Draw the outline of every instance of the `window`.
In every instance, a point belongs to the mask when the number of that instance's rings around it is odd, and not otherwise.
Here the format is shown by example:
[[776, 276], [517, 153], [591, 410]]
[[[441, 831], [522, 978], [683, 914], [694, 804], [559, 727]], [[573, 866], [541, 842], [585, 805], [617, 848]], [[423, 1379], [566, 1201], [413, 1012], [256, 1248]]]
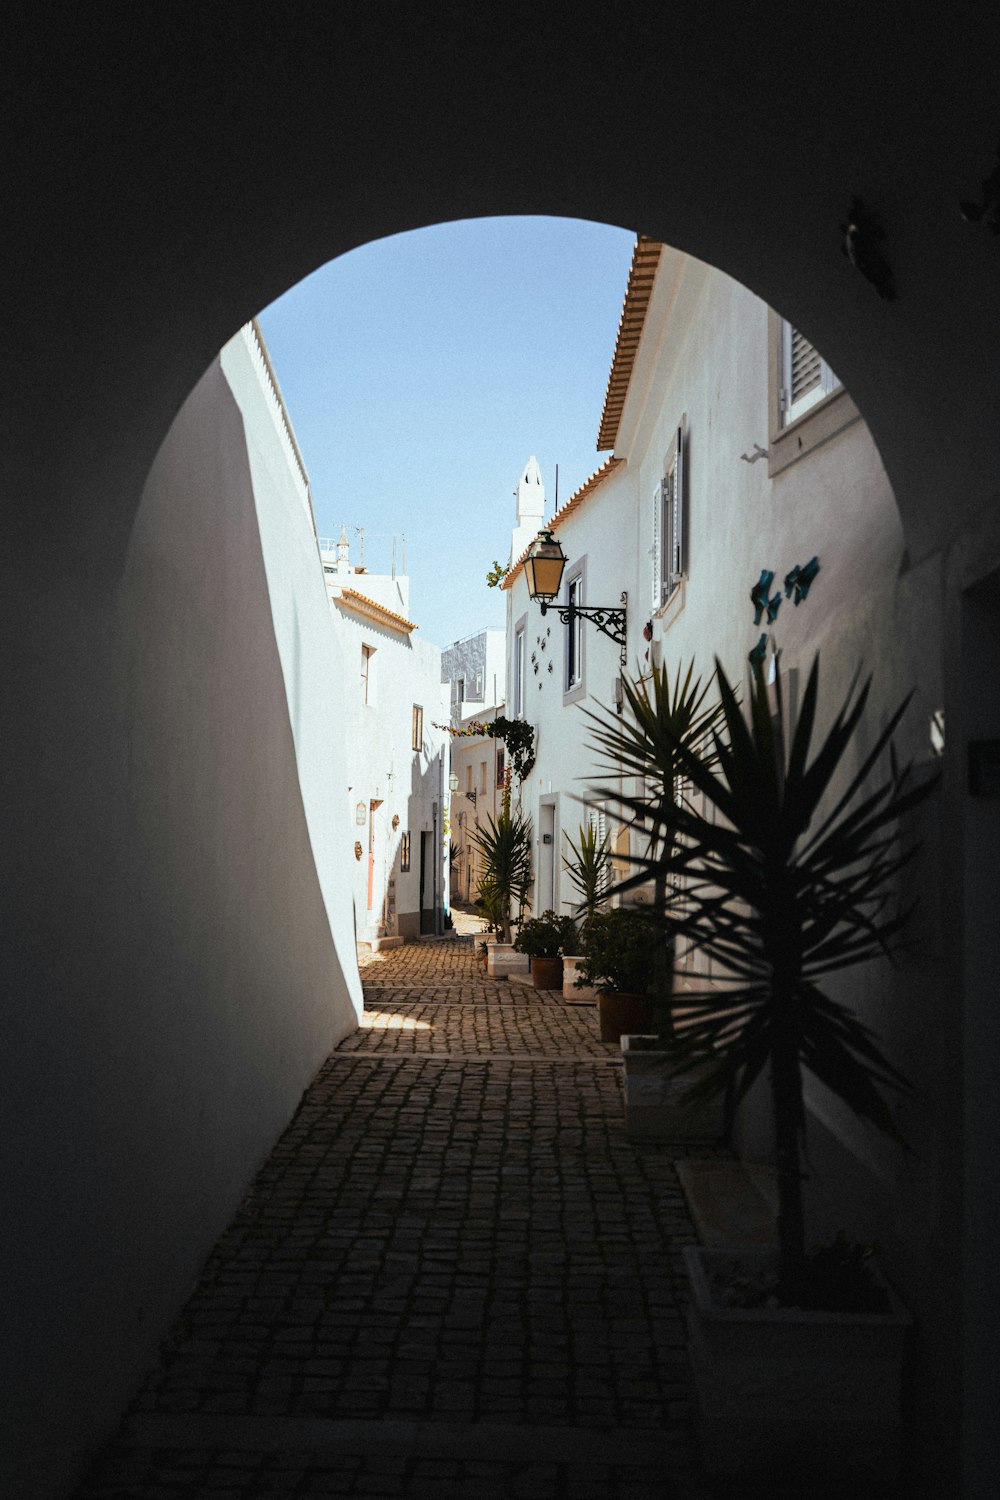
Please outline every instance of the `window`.
[[480, 762], [480, 793], [485, 793], [487, 789], [487, 762], [484, 760]]
[[497, 749], [496, 756], [496, 782], [498, 786], [502, 786], [504, 777], [505, 765], [505, 752], [502, 745]]
[[770, 309], [768, 366], [769, 410], [768, 475], [772, 476], [811, 451], [858, 417], [859, 413], [836, 375], [816, 348], [787, 320]]
[[[567, 691], [579, 686], [582, 681], [583, 661], [582, 617], [573, 613], [566, 622], [565, 661], [566, 668], [565, 687]], [[567, 603], [573, 610], [582, 604], [582, 577], [578, 574], [568, 581], [566, 599]]]
[[362, 667], [361, 671], [363, 703], [367, 705], [374, 702], [374, 680], [372, 659], [375, 653], [375, 648], [362, 644]]
[[416, 752], [423, 748], [423, 710], [421, 705], [413, 705], [412, 716], [412, 747]]
[[686, 571], [684, 430], [682, 420], [664, 460], [662, 478], [654, 491], [653, 502], [653, 528], [651, 592], [651, 604], [654, 612], [660, 609], [670, 598], [683, 579]]
[[456, 698], [459, 706], [466, 697], [466, 682], [464, 676], [456, 679]]
[[781, 425], [785, 427], [809, 410], [839, 386], [840, 382], [827, 363], [805, 337], [786, 320], [781, 319], [781, 383], [779, 397]]
[[400, 868], [401, 872], [408, 872], [410, 869], [410, 834], [408, 831], [401, 834], [400, 849]]
[[470, 761], [466, 767], [466, 795], [469, 796], [473, 793], [473, 767]]
[[514, 645], [512, 697], [514, 717], [519, 718], [523, 715], [524, 705], [523, 699], [524, 671], [524, 625], [515, 630]]
[[[598, 847], [602, 846], [607, 838], [608, 830], [605, 806], [587, 809], [587, 821], [589, 830], [596, 836]], [[602, 867], [599, 892], [604, 893], [610, 884], [612, 872], [606, 858]]]

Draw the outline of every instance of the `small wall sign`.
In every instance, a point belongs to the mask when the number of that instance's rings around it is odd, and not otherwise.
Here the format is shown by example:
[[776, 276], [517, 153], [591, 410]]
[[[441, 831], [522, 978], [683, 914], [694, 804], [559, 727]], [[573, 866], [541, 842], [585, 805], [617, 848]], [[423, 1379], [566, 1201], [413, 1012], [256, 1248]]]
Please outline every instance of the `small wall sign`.
[[357, 826], [363, 826], [366, 819], [366, 813], [365, 804], [359, 801], [356, 806], [356, 811], [355, 818]]

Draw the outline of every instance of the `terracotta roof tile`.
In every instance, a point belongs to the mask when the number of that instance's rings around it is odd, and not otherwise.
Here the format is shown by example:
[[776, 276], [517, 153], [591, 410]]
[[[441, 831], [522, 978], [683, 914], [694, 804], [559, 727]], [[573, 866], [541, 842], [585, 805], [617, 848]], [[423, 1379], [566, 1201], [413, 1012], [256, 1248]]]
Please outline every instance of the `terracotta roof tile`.
[[605, 451], [614, 447], [655, 278], [663, 247], [663, 243], [641, 235], [636, 240], [605, 398], [597, 442], [597, 451]]
[[330, 595], [333, 601], [364, 615], [390, 628], [409, 633], [418, 628], [416, 624], [407, 620], [403, 617], [357, 591], [349, 588], [342, 588], [335, 594]]

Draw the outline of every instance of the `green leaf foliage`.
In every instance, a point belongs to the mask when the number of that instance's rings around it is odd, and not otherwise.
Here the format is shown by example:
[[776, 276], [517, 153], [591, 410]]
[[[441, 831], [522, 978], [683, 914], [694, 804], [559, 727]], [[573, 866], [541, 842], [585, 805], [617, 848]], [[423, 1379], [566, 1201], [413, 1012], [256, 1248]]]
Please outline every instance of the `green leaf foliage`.
[[602, 903], [609, 881], [609, 842], [607, 834], [599, 840], [596, 825], [579, 826], [579, 842], [575, 844], [570, 835], [565, 835], [573, 857], [563, 856], [563, 866], [580, 898], [576, 911], [586, 919], [592, 917]]
[[489, 891], [499, 913], [499, 922], [503, 941], [510, 942], [512, 909], [523, 906], [532, 880], [531, 859], [531, 824], [518, 809], [513, 812], [506, 806], [496, 820], [486, 813], [483, 821], [470, 835], [470, 841], [483, 856], [484, 870], [480, 885]]
[[577, 966], [578, 983], [594, 986], [600, 993], [651, 993], [664, 982], [662, 970], [666, 970], [668, 985], [673, 953], [672, 939], [655, 912], [648, 908], [620, 907], [595, 913], [582, 928], [583, 961]]
[[576, 940], [576, 926], [571, 916], [557, 914], [553, 909], [549, 909], [536, 918], [530, 918], [521, 924], [514, 942], [515, 950], [533, 957], [556, 957], [564, 953], [573, 952], [573, 946]]
[[679, 1072], [702, 1066], [707, 1052], [717, 1061], [689, 1093], [693, 1103], [726, 1091], [730, 1111], [764, 1072], [769, 1071], [777, 1140], [783, 1277], [791, 1282], [804, 1257], [800, 1158], [805, 1126], [802, 1073], [807, 1069], [858, 1115], [898, 1139], [886, 1091], [908, 1091], [908, 1082], [884, 1054], [872, 1030], [824, 988], [829, 976], [890, 953], [912, 913], [895, 905], [897, 877], [916, 849], [900, 844], [898, 822], [927, 796], [931, 784], [916, 785], [891, 762], [889, 776], [871, 787], [870, 777], [887, 754], [908, 699], [893, 713], [854, 773], [840, 786], [840, 771], [864, 716], [871, 684], [853, 685], [823, 739], [814, 747], [819, 690], [819, 657], [812, 666], [795, 723], [786, 724], [779, 684], [772, 698], [759, 670], [752, 678], [747, 714], [717, 662], [721, 717], [708, 746], [691, 745], [670, 727], [664, 732], [679, 773], [715, 813], [708, 819], [689, 800], [666, 807], [650, 800], [645, 810], [662, 828], [660, 856], [637, 862], [643, 867], [622, 886], [659, 874], [684, 883], [684, 904], [674, 921], [729, 979], [720, 989], [684, 997], [685, 1015], [675, 1039]]

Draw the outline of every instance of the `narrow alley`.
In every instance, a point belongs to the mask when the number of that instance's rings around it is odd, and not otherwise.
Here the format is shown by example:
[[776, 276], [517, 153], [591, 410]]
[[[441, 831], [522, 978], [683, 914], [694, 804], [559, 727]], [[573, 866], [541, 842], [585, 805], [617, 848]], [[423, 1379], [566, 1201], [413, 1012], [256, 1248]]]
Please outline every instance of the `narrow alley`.
[[630, 1143], [623, 1130], [619, 1049], [598, 1040], [596, 1010], [514, 981], [489, 981], [468, 938], [408, 945], [363, 959], [366, 1023], [331, 1054], [204, 1268], [203, 1276], [123, 1425], [79, 1492], [79, 1499], [360, 1495], [418, 1497], [571, 1497], [700, 1500], [706, 1496], [689, 1430], [679, 1248], [695, 1239], [669, 1147]]

